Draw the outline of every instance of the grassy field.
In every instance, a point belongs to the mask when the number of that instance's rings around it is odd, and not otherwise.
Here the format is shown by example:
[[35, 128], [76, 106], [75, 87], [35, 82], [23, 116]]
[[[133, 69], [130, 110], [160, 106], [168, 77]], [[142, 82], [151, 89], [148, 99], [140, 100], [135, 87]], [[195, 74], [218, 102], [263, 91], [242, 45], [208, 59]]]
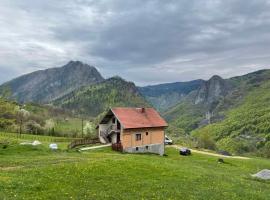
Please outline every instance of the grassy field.
[[204, 155], [195, 154], [189, 157], [179, 156], [176, 149], [167, 147], [166, 152], [168, 156], [161, 157], [156, 155], [140, 155], [124, 154], [111, 151], [109, 148], [80, 153], [75, 151], [68, 151], [63, 148], [57, 152], [53, 152], [48, 149], [46, 144], [36, 147], [19, 145], [14, 141], [5, 149], [0, 144], [0, 199], [270, 199], [270, 182], [253, 179], [250, 175], [262, 169], [270, 168], [270, 161], [262, 159], [255, 158], [248, 160], [225, 159], [226, 164], [219, 164], [216, 157]]
[[[70, 134], [70, 135], [76, 133], [76, 135], [81, 135], [81, 130], [82, 124], [81, 119], [75, 118], [69, 118], [68, 121], [63, 120], [55, 120], [56, 122], [55, 131], [63, 133]], [[84, 123], [85, 125], [85, 122]]]
[[[13, 145], [15, 145], [24, 142], [32, 142], [36, 140], [40, 141], [43, 145], [43, 146], [47, 146], [51, 143], [57, 143], [60, 149], [61, 148], [62, 150], [66, 149], [68, 144], [73, 140], [75, 139], [71, 138], [59, 137], [45, 136], [39, 135], [23, 134], [19, 135], [18, 133], [12, 133], [0, 132], [0, 143], [5, 143], [7, 142]], [[1, 146], [0, 148], [0, 153], [1, 151]]]

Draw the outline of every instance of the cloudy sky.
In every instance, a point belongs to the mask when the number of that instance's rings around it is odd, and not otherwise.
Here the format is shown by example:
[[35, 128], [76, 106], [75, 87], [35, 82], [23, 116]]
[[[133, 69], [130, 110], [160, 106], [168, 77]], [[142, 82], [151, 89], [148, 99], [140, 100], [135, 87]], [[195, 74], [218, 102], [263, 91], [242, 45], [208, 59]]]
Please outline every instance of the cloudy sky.
[[238, 75], [264, 68], [270, 68], [270, 1], [265, 0], [140, 0], [47, 0], [0, 0], [0, 83], [20, 75], [37, 70], [53, 67], [62, 66], [70, 60], [79, 60], [87, 63], [96, 66], [105, 77], [119, 75], [140, 85], [177, 81], [183, 81], [201, 78], [206, 79], [215, 74], [227, 77]]

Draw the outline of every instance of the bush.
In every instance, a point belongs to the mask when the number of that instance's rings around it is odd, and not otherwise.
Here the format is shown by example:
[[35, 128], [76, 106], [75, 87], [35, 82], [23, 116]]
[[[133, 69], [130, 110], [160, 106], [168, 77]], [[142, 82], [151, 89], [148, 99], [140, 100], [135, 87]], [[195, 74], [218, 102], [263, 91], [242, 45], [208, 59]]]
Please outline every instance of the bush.
[[197, 143], [199, 148], [203, 148], [207, 149], [214, 150], [216, 149], [216, 145], [214, 140], [213, 139], [209, 134], [202, 134], [198, 136], [197, 139]]
[[97, 135], [94, 125], [90, 122], [87, 122], [84, 127], [83, 130], [84, 135], [90, 137], [90, 138], [94, 138], [98, 136]]
[[27, 121], [25, 125], [25, 131], [32, 134], [43, 134], [44, 132], [43, 126], [42, 128], [41, 125], [34, 121], [30, 120], [31, 121]]
[[235, 138], [227, 137], [222, 139], [217, 142], [217, 148], [220, 150], [225, 150], [232, 153], [237, 154], [241, 154], [249, 152], [256, 151], [256, 146], [260, 145], [259, 144], [255, 142], [257, 141], [243, 139], [237, 138]]
[[264, 156], [267, 156], [265, 157], [270, 158], [270, 141], [266, 142], [266, 143], [264, 147]]

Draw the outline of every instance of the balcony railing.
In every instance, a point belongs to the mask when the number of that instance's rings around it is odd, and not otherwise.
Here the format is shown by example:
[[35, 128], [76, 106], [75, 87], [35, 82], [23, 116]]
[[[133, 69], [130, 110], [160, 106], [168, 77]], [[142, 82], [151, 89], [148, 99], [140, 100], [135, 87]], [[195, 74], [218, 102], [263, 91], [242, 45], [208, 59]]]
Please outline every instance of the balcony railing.
[[109, 142], [108, 137], [112, 132], [112, 131], [116, 132], [120, 132], [120, 129], [118, 129], [116, 124], [112, 124], [105, 130], [100, 132], [100, 137], [101, 135], [108, 144]]
[[111, 124], [107, 129], [106, 131], [105, 131], [108, 136], [112, 131], [118, 132], [121, 130], [117, 129], [117, 125], [113, 124]]

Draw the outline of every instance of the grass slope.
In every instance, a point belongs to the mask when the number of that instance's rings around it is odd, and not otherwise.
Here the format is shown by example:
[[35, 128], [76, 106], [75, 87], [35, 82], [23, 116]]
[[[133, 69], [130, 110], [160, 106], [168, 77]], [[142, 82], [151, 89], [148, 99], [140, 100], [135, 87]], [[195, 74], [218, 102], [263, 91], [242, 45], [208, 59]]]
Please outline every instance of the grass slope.
[[12, 133], [0, 132], [0, 150], [1, 148], [1, 144], [3, 145], [7, 143], [13, 145], [17, 145], [22, 142], [32, 142], [36, 140], [40, 141], [43, 145], [47, 146], [51, 143], [57, 143], [59, 148], [64, 149], [66, 149], [68, 144], [75, 139], [70, 138], [62, 137], [45, 136], [37, 135], [24, 134], [20, 135], [16, 133]]
[[21, 146], [14, 144], [5, 149], [0, 149], [0, 199], [227, 199], [270, 199], [270, 193], [269, 192], [270, 182], [257, 180], [250, 177], [251, 174], [265, 168], [270, 168], [270, 164], [268, 160], [261, 159], [241, 160], [225, 159], [226, 164], [219, 164], [216, 157], [212, 157], [204, 155], [195, 154], [189, 157], [179, 156], [177, 150], [173, 148], [166, 148], [168, 156], [164, 157], [153, 155], [145, 155], [123, 154], [116, 152], [112, 152], [109, 148], [91, 151], [82, 153], [65, 151], [51, 152], [44, 146], [35, 147]]

